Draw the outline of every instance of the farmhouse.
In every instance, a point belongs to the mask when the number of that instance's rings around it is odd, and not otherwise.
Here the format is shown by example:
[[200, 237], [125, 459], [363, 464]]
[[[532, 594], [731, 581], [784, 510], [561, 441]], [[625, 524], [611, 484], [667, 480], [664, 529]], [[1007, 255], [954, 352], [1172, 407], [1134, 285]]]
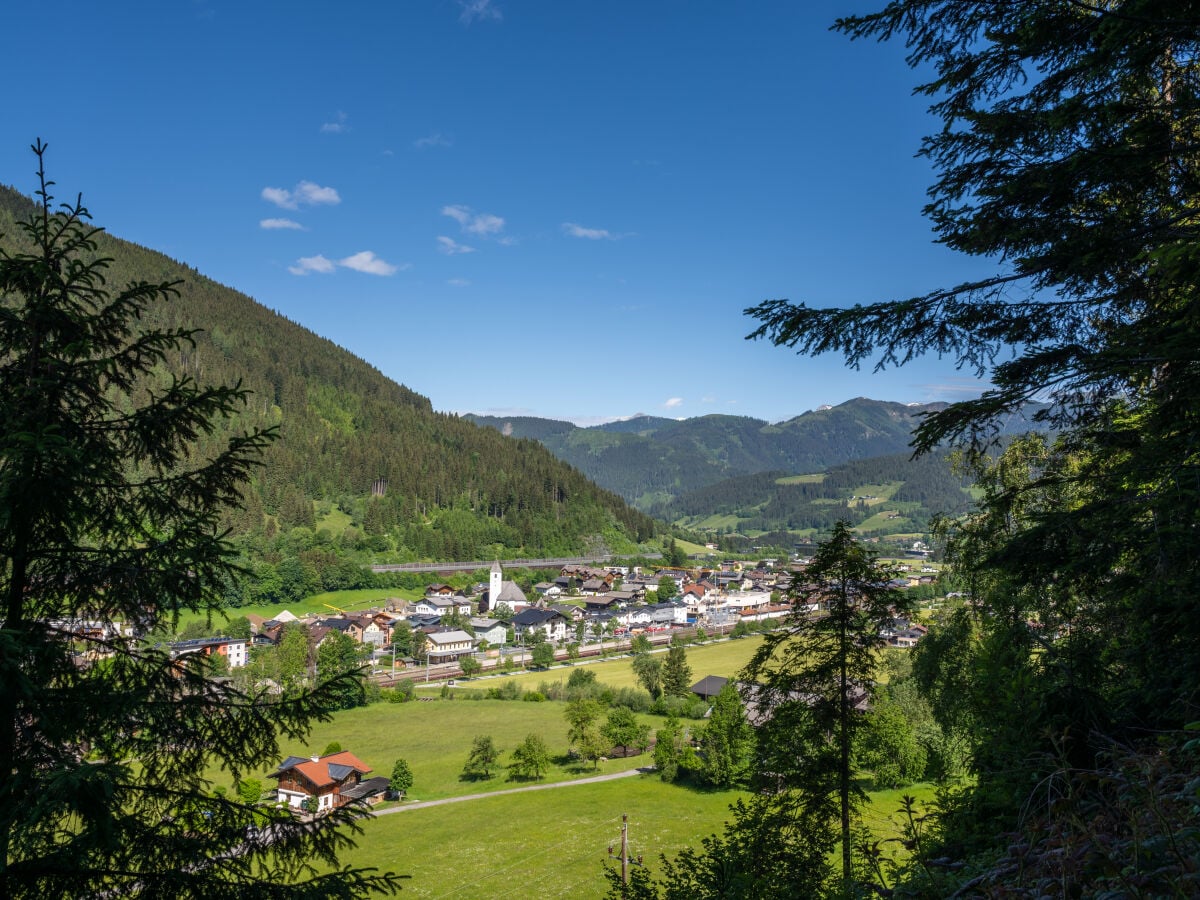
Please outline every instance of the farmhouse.
[[301, 809], [308, 798], [316, 798], [318, 812], [327, 811], [386, 788], [386, 779], [372, 779], [364, 783], [361, 776], [373, 771], [350, 752], [344, 751], [321, 757], [300, 757], [290, 756], [268, 777], [278, 779], [277, 800], [293, 809]]

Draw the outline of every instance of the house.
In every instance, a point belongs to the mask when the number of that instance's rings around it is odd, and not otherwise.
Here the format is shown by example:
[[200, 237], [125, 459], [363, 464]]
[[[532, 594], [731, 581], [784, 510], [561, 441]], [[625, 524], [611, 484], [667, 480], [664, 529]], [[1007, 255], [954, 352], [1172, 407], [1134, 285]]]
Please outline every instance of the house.
[[[321, 757], [288, 757], [268, 777], [278, 779], [277, 801], [293, 809], [301, 809], [309, 797], [317, 798], [317, 811], [322, 812], [341, 806], [356, 799], [366, 799], [360, 787], [372, 788], [378, 785], [364, 785], [361, 777], [373, 770], [350, 752], [344, 751]], [[370, 779], [371, 782], [385, 782], [379, 791], [386, 789], [386, 779]]]
[[709, 675], [691, 686], [690, 692], [704, 700], [711, 700], [716, 697], [728, 682], [728, 678], [717, 676]]
[[626, 592], [609, 592], [611, 593], [590, 597], [585, 602], [585, 608], [588, 613], [621, 609], [629, 605], [630, 601], [629, 596]]
[[451, 613], [456, 613], [469, 617], [472, 613], [472, 605], [470, 600], [463, 595], [457, 594], [446, 596], [438, 594], [433, 594], [424, 597], [411, 606], [412, 610], [418, 614], [442, 616]]
[[593, 578], [584, 581], [580, 584], [579, 589], [580, 593], [584, 596], [595, 596], [604, 592], [608, 589], [609, 585], [605, 580], [597, 578]]
[[533, 631], [540, 630], [544, 632], [547, 639], [551, 641], [561, 641], [567, 638], [568, 619], [561, 613], [556, 610], [548, 609], [527, 608], [516, 614], [509, 622], [518, 636], [527, 636]]
[[476, 642], [486, 641], [490, 646], [501, 646], [507, 643], [507, 625], [502, 621], [484, 617], [472, 617], [469, 622], [474, 631]]
[[585, 618], [586, 614], [584, 608], [576, 605], [563, 603], [565, 604], [553, 604], [545, 608], [559, 612], [567, 618], [570, 623], [575, 623]]
[[668, 601], [663, 603], [629, 607], [627, 622], [631, 627], [667, 627], [686, 624], [687, 614], [687, 608], [685, 604], [673, 601]]
[[426, 636], [426, 653], [432, 663], [452, 662], [466, 656], [472, 655], [474, 651], [475, 639], [465, 631], [457, 630], [433, 632]]
[[547, 582], [543, 581], [534, 585], [534, 590], [541, 596], [547, 598], [552, 598], [560, 596], [564, 590], [558, 585], [552, 582]]
[[225, 659], [230, 669], [245, 666], [248, 660], [248, 641], [242, 638], [222, 637], [211, 637], [176, 642], [169, 645], [171, 659], [177, 659], [198, 654], [209, 656], [217, 655]]

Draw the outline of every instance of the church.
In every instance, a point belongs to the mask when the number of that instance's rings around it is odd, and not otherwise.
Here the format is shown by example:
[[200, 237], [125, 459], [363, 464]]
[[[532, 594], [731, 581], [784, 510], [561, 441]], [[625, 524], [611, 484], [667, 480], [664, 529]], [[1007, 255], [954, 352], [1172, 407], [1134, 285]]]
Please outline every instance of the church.
[[531, 606], [521, 588], [513, 581], [503, 579], [503, 573], [499, 562], [495, 561], [490, 571], [489, 588], [480, 605], [480, 612], [495, 612], [498, 605], [505, 605], [514, 613]]

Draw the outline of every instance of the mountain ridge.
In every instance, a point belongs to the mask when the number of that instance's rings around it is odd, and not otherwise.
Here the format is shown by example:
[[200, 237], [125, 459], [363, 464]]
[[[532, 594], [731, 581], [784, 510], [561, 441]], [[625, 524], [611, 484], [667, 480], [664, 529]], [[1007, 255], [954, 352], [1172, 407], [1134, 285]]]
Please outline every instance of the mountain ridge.
[[[161, 376], [188, 375], [203, 383], [241, 383], [252, 392], [246, 408], [195, 447], [196, 454], [213, 453], [236, 431], [277, 427], [280, 437], [264, 452], [263, 465], [244, 494], [244, 509], [231, 511], [226, 525], [237, 535], [254, 535], [270, 555], [308, 554], [319, 564], [318, 554], [335, 555], [343, 548], [319, 536], [321, 512], [338, 511], [359, 536], [355, 549], [393, 560], [571, 555], [600, 548], [628, 550], [657, 534], [655, 523], [611, 492], [600, 489], [533, 440], [507, 440], [460, 417], [435, 411], [430, 399], [386, 377], [366, 361], [247, 296], [166, 255], [99, 231], [96, 254], [113, 259], [105, 277], [114, 288], [136, 281], [180, 281], [178, 298], [147, 309], [143, 327], [198, 329], [194, 346], [181, 348], [166, 359]], [[36, 203], [11, 187], [0, 186], [0, 236], [8, 253], [29, 251], [17, 223], [39, 209]], [[279, 535], [297, 527], [307, 530], [303, 541], [281, 549]]]

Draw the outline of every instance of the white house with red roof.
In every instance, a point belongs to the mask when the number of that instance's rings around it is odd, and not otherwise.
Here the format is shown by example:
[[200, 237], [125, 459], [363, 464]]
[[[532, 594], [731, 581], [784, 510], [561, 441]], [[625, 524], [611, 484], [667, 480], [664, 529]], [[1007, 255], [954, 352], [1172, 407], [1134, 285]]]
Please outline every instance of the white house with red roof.
[[322, 757], [300, 757], [290, 756], [268, 777], [278, 779], [277, 800], [294, 809], [301, 809], [309, 796], [317, 798], [317, 813], [341, 806], [363, 794], [355, 790], [362, 782], [362, 776], [373, 771], [352, 753], [342, 751]]

